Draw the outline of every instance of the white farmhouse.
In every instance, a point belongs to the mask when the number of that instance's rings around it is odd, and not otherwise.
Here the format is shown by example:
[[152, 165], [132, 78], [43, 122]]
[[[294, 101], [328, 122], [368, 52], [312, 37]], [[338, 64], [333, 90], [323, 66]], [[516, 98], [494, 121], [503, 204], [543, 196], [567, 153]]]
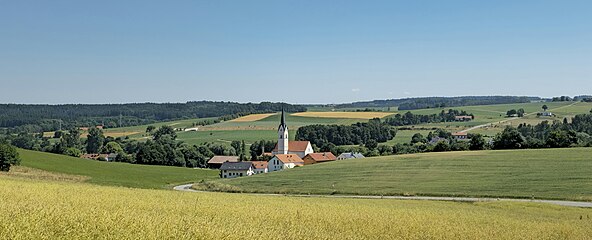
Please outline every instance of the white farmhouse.
[[304, 160], [301, 159], [298, 155], [294, 154], [278, 154], [268, 161], [268, 163], [267, 167], [269, 172], [278, 171], [280, 171], [284, 169], [293, 168], [297, 166], [304, 166]]
[[224, 162], [220, 168], [220, 177], [223, 178], [233, 178], [245, 176], [250, 176], [254, 174], [255, 174], [254, 169], [252, 162], [248, 161], [244, 161], [246, 162]]

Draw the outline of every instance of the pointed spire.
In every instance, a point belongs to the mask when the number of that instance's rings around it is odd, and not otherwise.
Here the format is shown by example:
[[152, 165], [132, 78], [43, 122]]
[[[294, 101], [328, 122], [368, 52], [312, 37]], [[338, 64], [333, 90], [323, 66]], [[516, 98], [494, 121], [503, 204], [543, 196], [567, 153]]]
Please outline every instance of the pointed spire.
[[285, 129], [286, 123], [285, 118], [285, 114], [283, 106], [282, 108], [281, 122], [280, 126], [284, 126], [284, 130]]

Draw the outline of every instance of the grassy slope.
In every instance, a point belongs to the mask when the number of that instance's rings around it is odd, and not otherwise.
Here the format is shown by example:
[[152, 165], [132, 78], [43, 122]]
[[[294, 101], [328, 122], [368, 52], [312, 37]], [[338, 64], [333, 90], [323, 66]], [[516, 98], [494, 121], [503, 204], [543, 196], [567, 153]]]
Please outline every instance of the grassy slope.
[[22, 159], [22, 166], [29, 167], [54, 172], [69, 174], [87, 176], [91, 178], [87, 182], [104, 185], [120, 186], [142, 188], [163, 188], [171, 185], [206, 179], [213, 179], [218, 177], [218, 172], [213, 170], [193, 169], [177, 167], [137, 165], [122, 163], [102, 162], [77, 158], [54, 154], [19, 149], [19, 153]]
[[592, 209], [571, 208], [542, 204], [495, 202], [469, 204], [465, 203], [376, 199], [344, 199], [310, 198], [214, 193], [193, 193], [95, 186], [88, 184], [33, 181], [0, 176], [0, 238], [15, 239], [235, 239], [239, 236], [245, 239], [489, 239], [493, 237], [497, 239], [585, 239], [592, 235]]
[[592, 148], [574, 148], [568, 149], [456, 152], [417, 154], [340, 161], [315, 165], [311, 165], [285, 171], [234, 179], [217, 180], [222, 183], [236, 186], [245, 191], [267, 192], [312, 193], [326, 194], [333, 193], [345, 194], [398, 195], [402, 194], [419, 195], [491, 196], [528, 198], [533, 196], [537, 198], [555, 199], [592, 200]]

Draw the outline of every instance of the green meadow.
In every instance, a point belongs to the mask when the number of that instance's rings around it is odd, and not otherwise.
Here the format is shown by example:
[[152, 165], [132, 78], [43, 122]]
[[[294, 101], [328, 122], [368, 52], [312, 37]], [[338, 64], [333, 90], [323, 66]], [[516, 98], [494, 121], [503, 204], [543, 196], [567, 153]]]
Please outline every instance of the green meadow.
[[269, 193], [328, 194], [381, 195], [471, 196], [476, 197], [495, 197], [561, 199], [592, 201], [592, 148], [569, 148], [563, 149], [476, 151], [414, 154], [339, 161], [305, 166], [283, 171], [242, 178], [217, 180], [215, 182], [239, 191]]
[[58, 173], [83, 176], [88, 177], [87, 182], [101, 185], [118, 186], [140, 188], [169, 188], [174, 185], [202, 180], [218, 178], [218, 171], [206, 169], [193, 169], [181, 167], [138, 165], [125, 163], [109, 162], [103, 162], [48, 153], [19, 149], [19, 154], [22, 159], [22, 166]]

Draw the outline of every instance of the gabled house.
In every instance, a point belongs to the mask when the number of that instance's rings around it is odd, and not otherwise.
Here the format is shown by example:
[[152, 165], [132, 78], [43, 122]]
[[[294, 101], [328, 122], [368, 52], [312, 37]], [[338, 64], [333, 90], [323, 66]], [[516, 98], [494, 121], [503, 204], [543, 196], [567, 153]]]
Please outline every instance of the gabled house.
[[293, 168], [297, 166], [303, 166], [304, 162], [298, 155], [294, 154], [278, 154], [268, 161], [268, 172], [279, 171], [283, 170], [284, 169]]
[[457, 140], [468, 140], [469, 138], [468, 139], [468, 134], [465, 132], [454, 132], [456, 133], [452, 133], [452, 136]]
[[209, 168], [219, 169], [225, 162], [237, 162], [239, 161], [239, 157], [237, 156], [213, 156], [207, 163]]
[[252, 161], [253, 167], [254, 165], [254, 170], [255, 174], [266, 173], [268, 172], [268, 162], [266, 161]]
[[354, 159], [361, 158], [365, 158], [361, 153], [357, 153], [347, 152], [349, 153], [344, 153], [340, 154], [337, 158], [337, 160]]
[[474, 119], [474, 117], [470, 115], [464, 115], [460, 116], [455, 116], [455, 121], [462, 121], [462, 122], [466, 121], [470, 121]]
[[223, 178], [233, 178], [245, 176], [250, 176], [254, 174], [255, 174], [254, 169], [253, 163], [249, 161], [245, 161], [243, 162], [224, 162], [220, 168], [220, 177]]
[[337, 158], [333, 153], [329, 152], [323, 152], [319, 153], [310, 153], [306, 155], [303, 159], [305, 165], [307, 165], [325, 162], [333, 161], [337, 160]]

